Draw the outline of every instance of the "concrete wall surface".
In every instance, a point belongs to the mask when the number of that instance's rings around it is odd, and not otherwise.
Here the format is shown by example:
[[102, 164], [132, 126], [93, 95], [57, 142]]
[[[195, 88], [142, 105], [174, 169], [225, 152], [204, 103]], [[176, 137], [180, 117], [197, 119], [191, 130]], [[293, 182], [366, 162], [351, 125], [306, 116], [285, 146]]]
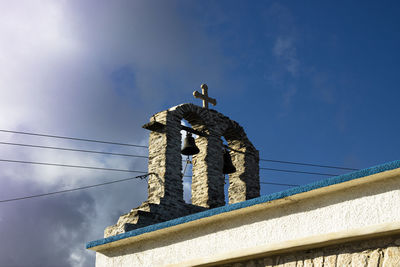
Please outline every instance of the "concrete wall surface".
[[306, 250], [260, 258], [222, 265], [221, 267], [309, 267], [340, 267], [344, 266], [365, 267], [395, 267], [400, 266], [400, 235], [384, 237], [364, 240], [363, 241], [351, 242], [315, 249]]
[[[96, 267], [137, 266], [220, 266], [224, 264], [228, 266], [276, 266], [274, 265], [252, 265], [248, 262], [244, 265], [231, 265], [250, 258], [267, 259], [273, 255], [346, 243], [362, 239], [381, 238], [388, 235], [396, 235], [400, 233], [400, 168], [313, 190], [307, 192], [220, 214], [130, 238], [117, 244], [110, 243], [97, 247]], [[372, 247], [370, 256], [396, 254], [399, 249], [393, 245], [395, 240], [382, 245], [382, 249]], [[303, 262], [305, 266], [323, 266], [318, 264], [308, 265]], [[293, 264], [277, 266], [302, 266]], [[359, 257], [367, 257], [363, 251]], [[352, 265], [348, 266], [369, 266], [369, 265]]]

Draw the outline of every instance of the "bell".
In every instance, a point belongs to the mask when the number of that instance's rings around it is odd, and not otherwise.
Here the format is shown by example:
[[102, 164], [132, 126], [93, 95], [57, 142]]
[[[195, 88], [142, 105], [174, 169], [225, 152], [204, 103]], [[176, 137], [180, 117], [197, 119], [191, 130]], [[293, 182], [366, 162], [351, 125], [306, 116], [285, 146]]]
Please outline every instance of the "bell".
[[223, 174], [228, 174], [236, 172], [236, 169], [233, 164], [232, 161], [229, 151], [225, 149], [224, 151], [223, 160], [224, 158], [223, 167]]
[[181, 154], [186, 155], [193, 155], [199, 153], [199, 148], [196, 146], [195, 141], [191, 134], [192, 133], [187, 133], [187, 134], [184, 140], [184, 144], [182, 149], [181, 150]]

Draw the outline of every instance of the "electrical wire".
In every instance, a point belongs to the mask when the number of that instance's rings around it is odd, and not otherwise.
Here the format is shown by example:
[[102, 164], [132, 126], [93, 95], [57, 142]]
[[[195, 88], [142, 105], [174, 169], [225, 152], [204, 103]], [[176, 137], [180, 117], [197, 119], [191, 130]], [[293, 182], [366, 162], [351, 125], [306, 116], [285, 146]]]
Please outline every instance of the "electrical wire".
[[260, 169], [265, 170], [275, 171], [282, 172], [296, 173], [303, 174], [319, 175], [326, 176], [337, 176], [340, 174], [333, 174], [321, 173], [309, 172], [293, 170], [288, 170], [280, 169], [270, 168], [260, 167]]
[[260, 161], [270, 162], [288, 164], [299, 165], [316, 167], [327, 168], [337, 169], [348, 170], [358, 170], [358, 169], [343, 167], [334, 166], [324, 165], [312, 164], [308, 163], [304, 163], [288, 161], [277, 160], [267, 159], [260, 159]]
[[[63, 167], [78, 168], [89, 169], [98, 170], [113, 171], [122, 172], [145, 173], [147, 172], [140, 171], [123, 169], [109, 168], [97, 167], [93, 166], [73, 165], [66, 164], [50, 163], [46, 162], [24, 161], [18, 160], [4, 159], [0, 159], [0, 162], [20, 163], [25, 164], [32, 164], [37, 165], [52, 166]], [[315, 175], [332, 176], [336, 176], [339, 174], [330, 174], [322, 173], [308, 172], [293, 170], [278, 169], [261, 167], [260, 169], [265, 170], [284, 172], [294, 173], [301, 174], [310, 174]]]
[[75, 188], [63, 190], [52, 192], [27, 196], [9, 199], [0, 200], [0, 203], [11, 202], [21, 200], [29, 199], [46, 196], [64, 193], [76, 191], [86, 189], [117, 183], [126, 181], [141, 178], [139, 179], [144, 179], [148, 176], [152, 174], [153, 173], [147, 173], [147, 174], [118, 180], [97, 184], [91, 185]]
[[260, 184], [276, 185], [281, 186], [289, 186], [296, 187], [301, 185], [295, 184], [289, 184], [281, 183], [265, 182], [260, 182]]
[[[99, 151], [89, 150], [75, 149], [71, 148], [59, 147], [49, 146], [35, 145], [19, 143], [4, 142], [0, 142], [0, 145], [10, 145], [27, 147], [38, 148], [48, 149], [59, 150], [76, 152], [80, 152], [91, 153], [100, 154], [120, 156], [132, 157], [145, 158], [150, 158], [147, 156], [130, 154], [116, 153]], [[187, 161], [184, 159], [182, 159], [182, 161]]]
[[0, 129], [0, 132], [13, 133], [26, 135], [37, 136], [54, 138], [71, 140], [80, 141], [90, 142], [108, 144], [126, 146], [137, 147], [144, 148], [148, 148], [148, 146], [132, 144], [107, 141], [91, 139], [88, 139], [80, 138], [63, 136], [55, 135], [42, 134], [29, 132], [15, 131]]
[[[293, 184], [280, 183], [268, 182], [261, 182], [261, 181], [258, 183], [263, 184], [274, 185], [283, 186], [287, 186], [296, 187], [301, 185]], [[229, 181], [229, 179], [225, 179], [225, 181]]]
[[[299, 165], [316, 167], [327, 168], [339, 169], [346, 170], [358, 170], [358, 169], [343, 167], [334, 166], [326, 165], [315, 164], [307, 163], [295, 162], [291, 161], [287, 161], [268, 159], [260, 159], [260, 161], [270, 162], [277, 163], [290, 164]], [[234, 151], [238, 153], [245, 154], [245, 152], [234, 149], [224, 144], [223, 146], [228, 149], [232, 151]]]
[[[282, 183], [266, 182], [260, 182], [260, 184], [276, 185], [281, 186], [290, 186], [294, 187], [299, 186], [301, 185], [295, 184], [290, 184]], [[190, 178], [193, 176], [184, 176], [182, 177], [186, 178], [190, 177]], [[229, 179], [225, 179], [225, 181], [229, 181]]]
[[[58, 150], [78, 152], [101, 154], [117, 156], [135, 157], [142, 158], [148, 158], [148, 156], [130, 154], [116, 153], [99, 151], [89, 150], [77, 149], [61, 147], [48, 146], [36, 145], [18, 143], [4, 142], [0, 142], [0, 145], [8, 145], [28, 147], [37, 148], [49, 149]], [[275, 160], [270, 160], [260, 159], [260, 161], [264, 161], [289, 164], [302, 165], [317, 167], [331, 168], [349, 170], [357, 170], [357, 169], [337, 167], [331, 166], [311, 164], [302, 163], [285, 161]], [[307, 171], [307, 174], [313, 174], [329, 176], [334, 176], [337, 174], [328, 174], [312, 173], [308, 173]], [[275, 170], [277, 169], [262, 168], [261, 169]], [[294, 172], [292, 171], [286, 171], [289, 172]], [[283, 170], [278, 170], [281, 171], [285, 171]], [[183, 160], [181, 161], [185, 161], [187, 160]]]
[[[29, 199], [47, 196], [58, 194], [67, 193], [96, 187], [108, 185], [112, 184], [131, 180], [140, 178], [142, 180], [146, 178], [153, 173], [146, 173], [148, 174], [122, 179], [116, 180], [108, 182], [80, 187], [68, 189], [57, 191], [40, 194], [33, 195], [15, 198], [0, 200], [0, 203], [12, 202], [16, 201]], [[264, 182], [259, 182], [262, 184], [280, 185], [287, 186], [297, 186], [299, 185], [287, 184], [276, 183]]]
[[64, 164], [50, 163], [40, 162], [26, 161], [14, 160], [4, 159], [0, 159], [0, 162], [4, 162], [19, 163], [28, 164], [43, 165], [50, 166], [65, 167], [78, 168], [91, 169], [98, 170], [115, 171], [122, 172], [141, 173], [147, 173], [143, 171], [130, 170], [122, 169], [108, 168], [96, 167], [92, 166], [72, 165]]
[[91, 153], [108, 155], [117, 156], [131, 157], [140, 158], [150, 158], [147, 156], [136, 155], [130, 154], [117, 153], [98, 151], [92, 150], [88, 150], [71, 148], [63, 147], [47, 146], [43, 146], [26, 144], [16, 143], [4, 142], [0, 142], [0, 145], [7, 145], [20, 146], [38, 148], [44, 148], [48, 149], [61, 150], [79, 152]]
[[[130, 180], [138, 178], [145, 179], [151, 174], [141, 171], [110, 168], [106, 168], [91, 166], [60, 164], [43, 162], [25, 161], [5, 159], [0, 159], [1, 162], [21, 163], [62, 167], [81, 168], [88, 169], [112, 171], [127, 172], [146, 173], [146, 174], [119, 180], [81, 187], [41, 194], [10, 199], [0, 200], [0, 203], [8, 202], [45, 196], [76, 191], [116, 183]], [[26, 147], [39, 148], [59, 150], [100, 154], [131, 157], [148, 158], [147, 156], [129, 154], [106, 152], [90, 150], [68, 148], [62, 147], [47, 146], [5, 142], [0, 142], [0, 144], [7, 145], [22, 146]], [[114, 142], [99, 140], [53, 135], [8, 130], [0, 129], [0, 132], [14, 133], [19, 134], [38, 136], [63, 139], [100, 143], [125, 146], [147, 148], [148, 146], [139, 145]], [[353, 168], [340, 167], [336, 166], [324, 165], [287, 161], [268, 159], [260, 159], [260, 161], [288, 164], [316, 167], [349, 170], [358, 170]], [[284, 172], [303, 174], [307, 174], [329, 176], [335, 176], [338, 174], [333, 174], [310, 172], [301, 171], [260, 167], [260, 169], [265, 170]], [[294, 184], [263, 182], [261, 180], [260, 184], [265, 184], [283, 186], [298, 186], [300, 185]], [[188, 162], [186, 161], [185, 170], [182, 177], [192, 177], [185, 175], [186, 169]]]
[[92, 153], [109, 155], [122, 156], [131, 157], [148, 158], [148, 156], [136, 155], [130, 154], [116, 153], [99, 151], [89, 150], [77, 149], [61, 147], [48, 146], [36, 145], [26, 144], [18, 143], [4, 142], [0, 142], [0, 144], [5, 145], [21, 146], [25, 147], [40, 148], [58, 150], [68, 151], [79, 152]]
[[[87, 139], [72, 137], [63, 136], [55, 135], [42, 134], [29, 132], [15, 131], [10, 130], [0, 129], [0, 132], [12, 133], [19, 134], [37, 136], [64, 139], [82, 141], [109, 144], [127, 146], [135, 147], [148, 148], [148, 146], [133, 144], [120, 143], [116, 142], [107, 141], [91, 139]], [[287, 164], [306, 166], [314, 167], [327, 168], [347, 170], [359, 170], [354, 168], [343, 167], [328, 165], [314, 164], [310, 163], [298, 162], [278, 160], [270, 159], [262, 159], [261, 157], [260, 161]], [[240, 151], [237, 151], [225, 145], [228, 149], [241, 153], [244, 153]], [[98, 152], [81, 151], [81, 152], [96, 153]], [[69, 148], [64, 150], [70, 150]], [[136, 154], [131, 156], [137, 156]], [[63, 151], [64, 149], [59, 148]], [[56, 149], [55, 147], [51, 149]], [[123, 156], [128, 156], [127, 154]], [[141, 157], [143, 156], [138, 156]]]

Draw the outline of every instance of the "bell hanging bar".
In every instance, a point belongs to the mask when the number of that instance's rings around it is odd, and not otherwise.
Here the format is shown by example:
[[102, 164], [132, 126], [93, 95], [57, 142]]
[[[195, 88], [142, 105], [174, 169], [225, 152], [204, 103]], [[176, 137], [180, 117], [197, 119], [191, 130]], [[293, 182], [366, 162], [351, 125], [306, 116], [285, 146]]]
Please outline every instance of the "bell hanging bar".
[[[165, 129], [165, 125], [161, 123], [156, 121], [152, 121], [142, 126], [142, 128], [152, 131], [159, 132], [163, 132]], [[191, 133], [195, 134], [199, 136], [206, 137], [207, 135], [205, 132], [196, 130], [192, 128], [182, 125], [180, 125], [181, 130], [184, 130]]]

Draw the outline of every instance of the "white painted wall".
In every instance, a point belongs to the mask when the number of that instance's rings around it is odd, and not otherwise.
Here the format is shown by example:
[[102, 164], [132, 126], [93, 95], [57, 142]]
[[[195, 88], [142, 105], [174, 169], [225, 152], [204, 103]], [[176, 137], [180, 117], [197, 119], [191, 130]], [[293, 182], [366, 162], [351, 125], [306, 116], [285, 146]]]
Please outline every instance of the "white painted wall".
[[232, 255], [241, 251], [251, 251], [261, 247], [268, 248], [280, 247], [284, 244], [298, 240], [306, 240], [312, 238], [363, 229], [374, 229], [379, 232], [379, 225], [400, 225], [400, 175], [362, 184], [356, 184], [348, 183], [350, 187], [331, 192], [327, 190], [318, 194], [309, 194], [304, 200], [296, 195], [283, 200], [277, 200], [263, 205], [263, 209], [254, 211], [253, 207], [243, 208], [250, 213], [227, 213], [215, 216], [215, 220], [207, 219], [202, 223], [200, 219], [190, 227], [176, 231], [172, 227], [162, 235], [154, 236], [150, 239], [134, 237], [123, 246], [104, 250], [97, 253], [96, 260], [96, 267], [139, 266], [165, 266], [176, 264], [175, 266], [189, 266], [196, 263], [212, 261], [227, 254]]

